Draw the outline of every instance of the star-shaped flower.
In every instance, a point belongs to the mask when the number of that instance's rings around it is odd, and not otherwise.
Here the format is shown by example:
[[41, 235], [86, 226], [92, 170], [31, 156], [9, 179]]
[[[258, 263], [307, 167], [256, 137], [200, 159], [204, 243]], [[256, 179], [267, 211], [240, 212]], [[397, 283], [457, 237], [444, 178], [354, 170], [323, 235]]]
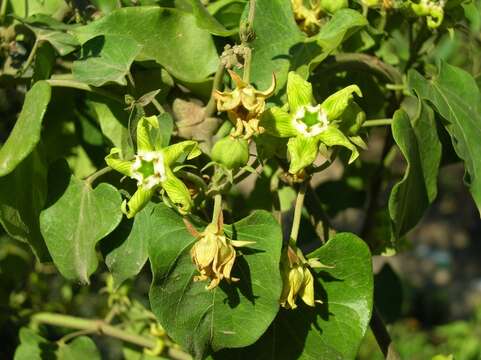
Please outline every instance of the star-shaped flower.
[[352, 130], [360, 127], [356, 123], [364, 118], [356, 116], [361, 110], [358, 106], [354, 106], [357, 112], [353, 114], [353, 94], [362, 95], [358, 85], [351, 85], [333, 94], [320, 104], [316, 104], [312, 92], [312, 85], [294, 72], [290, 72], [288, 76], [287, 89], [288, 104], [282, 108], [274, 107], [265, 111], [260, 124], [265, 128], [267, 133], [276, 137], [289, 138], [287, 146], [290, 159], [289, 173], [297, 174], [313, 163], [317, 156], [320, 147], [342, 146], [348, 148], [351, 152], [349, 163], [353, 162], [359, 155], [356, 145], [364, 147], [364, 143], [360, 137], [353, 136]]
[[180, 179], [176, 177], [172, 169], [176, 163], [180, 163], [187, 159], [191, 159], [201, 154], [196, 141], [185, 141], [162, 148], [159, 124], [156, 116], [142, 117], [139, 121], [137, 127], [137, 153], [133, 160], [124, 160], [120, 158], [120, 150], [114, 147], [105, 159], [108, 165], [117, 171], [137, 181], [137, 190], [129, 201], [123, 201], [122, 210], [130, 219], [148, 203], [156, 191], [163, 189], [172, 203], [178, 207], [179, 212], [184, 213], [189, 212], [192, 206], [191, 196], [186, 186]]

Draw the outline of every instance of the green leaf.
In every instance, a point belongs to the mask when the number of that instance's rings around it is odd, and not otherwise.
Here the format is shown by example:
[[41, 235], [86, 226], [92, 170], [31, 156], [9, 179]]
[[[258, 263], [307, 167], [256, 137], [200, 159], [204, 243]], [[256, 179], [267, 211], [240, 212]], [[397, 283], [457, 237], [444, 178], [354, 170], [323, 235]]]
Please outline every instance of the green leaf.
[[82, 360], [86, 359], [93, 360], [101, 360], [100, 354], [95, 344], [92, 339], [86, 336], [82, 336], [76, 338], [67, 344], [60, 344], [57, 353], [56, 360]]
[[252, 55], [251, 78], [259, 89], [267, 89], [271, 85], [272, 77], [272, 73], [275, 73], [277, 80], [277, 89], [282, 89], [286, 83], [288, 71], [290, 67], [290, 60], [294, 55], [291, 51], [294, 45], [304, 40], [305, 36], [299, 29], [294, 19], [291, 5], [289, 0], [257, 0], [253, 28], [256, 36], [252, 44], [253, 53]]
[[229, 30], [224, 27], [217, 19], [210, 14], [200, 0], [189, 0], [190, 4], [191, 4], [193, 13], [196, 18], [196, 23], [200, 29], [204, 29], [208, 31], [212, 34], [220, 36], [230, 36], [236, 33], [238, 29]]
[[209, 33], [197, 26], [194, 15], [173, 9], [154, 7], [126, 7], [112, 12], [108, 15], [85, 26], [72, 30], [82, 43], [99, 35], [114, 35], [130, 37], [142, 46], [142, 50], [136, 60], [142, 61], [153, 60], [166, 68], [168, 72], [177, 78], [191, 83], [202, 82], [211, 74], [215, 72], [219, 61], [213, 41]]
[[481, 144], [479, 140], [481, 136], [481, 95], [475, 81], [471, 75], [463, 70], [445, 63], [441, 63], [439, 74], [431, 80], [424, 79], [420, 74], [413, 70], [409, 72], [408, 77], [409, 88], [414, 89], [419, 97], [432, 103], [437, 112], [446, 120], [445, 128], [452, 138], [453, 146], [457, 154], [464, 162], [466, 171], [465, 180], [477, 205], [478, 209], [481, 209]]
[[280, 253], [282, 242], [281, 228], [270, 214], [264, 211], [256, 211], [248, 217], [230, 226], [226, 226], [226, 233], [238, 240], [255, 241], [254, 244], [243, 250], [244, 255], [236, 258], [233, 275], [240, 278], [240, 282], [229, 284], [222, 282], [220, 287], [207, 291], [205, 282], [194, 282], [192, 277], [198, 273], [190, 258], [190, 250], [195, 238], [188, 233], [181, 217], [167, 208], [156, 214], [162, 218], [163, 226], [159, 226], [156, 239], [149, 244], [149, 256], [154, 277], [150, 292], [151, 307], [161, 323], [174, 340], [199, 359], [204, 357], [210, 346], [214, 351], [227, 347], [240, 347], [249, 345], [258, 339], [267, 328], [277, 313], [282, 285], [279, 270]]
[[21, 328], [19, 335], [20, 340], [20, 344], [15, 351], [14, 360], [34, 360], [55, 359], [55, 345], [51, 344], [45, 339], [36, 333], [32, 330], [28, 328]]
[[80, 45], [76, 38], [70, 34], [63, 32], [54, 30], [36, 29], [34, 31], [37, 37], [37, 41], [47, 41], [55, 48], [59, 55], [64, 56], [69, 54], [76, 50]]
[[50, 78], [53, 69], [55, 65], [56, 57], [55, 51], [52, 46], [48, 43], [42, 43], [39, 47], [36, 53], [32, 81], [34, 83], [41, 80], [45, 80]]
[[315, 288], [317, 299], [323, 300], [323, 304], [316, 304], [315, 308], [308, 307], [301, 302], [296, 310], [281, 310], [272, 325], [259, 341], [252, 346], [244, 349], [224, 351], [214, 355], [214, 359], [251, 359], [262, 360], [273, 359], [292, 360], [317, 359], [321, 360], [344, 359], [354, 359], [369, 324], [373, 301], [373, 280], [371, 260], [371, 255], [365, 242], [352, 233], [339, 233], [320, 248], [309, 255], [319, 259], [321, 263], [332, 266], [332, 268], [315, 269]]
[[162, 226], [161, 217], [157, 216], [156, 213], [165, 210], [165, 205], [150, 203], [141, 211], [135, 217], [132, 228], [128, 237], [106, 256], [106, 263], [113, 276], [114, 282], [114, 286], [118, 288], [124, 281], [138, 274], [147, 261], [148, 255], [148, 243], [157, 237], [157, 232]]
[[40, 232], [39, 220], [40, 212], [44, 207], [47, 195], [47, 167], [46, 162], [39, 149], [35, 149], [30, 155], [17, 166], [15, 170], [5, 177], [0, 178], [0, 222], [5, 230], [11, 237], [29, 244], [38, 258], [42, 261], [46, 261], [50, 259], [45, 243]]
[[91, 115], [99, 122], [100, 128], [105, 137], [109, 139], [113, 145], [121, 150], [122, 158], [132, 158], [134, 154], [128, 129], [128, 113], [123, 110], [119, 103], [94, 94], [89, 93], [87, 96], [86, 103], [89, 108]]
[[30, 154], [40, 140], [41, 127], [43, 118], [50, 100], [51, 92], [50, 86], [44, 81], [38, 81], [28, 92], [25, 99], [22, 110], [14, 127], [7, 140], [0, 150], [0, 177], [8, 174], [15, 169], [18, 164]]
[[20, 17], [27, 17], [36, 14], [43, 14], [52, 15], [61, 8], [64, 4], [64, 0], [29, 0], [28, 3], [24, 1], [20, 0], [10, 0], [8, 1], [12, 9], [14, 14]]
[[393, 187], [389, 201], [389, 211], [392, 222], [394, 239], [398, 239], [404, 235], [418, 223], [427, 207], [433, 201], [437, 191], [436, 186], [438, 169], [441, 157], [441, 146], [438, 138], [432, 110], [423, 106], [417, 121], [417, 131], [416, 133], [407, 114], [404, 110], [399, 110], [393, 115], [392, 131], [394, 139], [407, 163], [406, 171], [402, 180]]
[[[114, 187], [103, 182], [93, 190], [88, 182], [79, 180], [71, 175], [65, 189], [54, 189], [60, 192], [49, 201], [53, 204], [41, 212], [40, 219], [40, 229], [55, 264], [63, 276], [71, 280], [77, 280], [83, 283], [88, 283], [90, 275], [96, 270], [98, 262], [95, 246], [97, 242], [114, 230], [121, 220], [122, 216], [120, 209], [121, 201], [120, 195]], [[54, 172], [56, 177], [62, 177], [68, 174], [67, 165], [63, 162], [61, 168]]]
[[363, 15], [356, 11], [351, 9], [341, 9], [334, 14], [327, 24], [321, 27], [321, 29], [318, 34], [314, 37], [315, 41], [322, 49], [321, 53], [314, 57], [309, 63], [311, 71], [335, 50], [339, 47], [343, 41], [350, 37], [354, 33], [369, 23]]
[[82, 45], [82, 60], [74, 61], [72, 70], [74, 77], [78, 80], [87, 84], [99, 87], [107, 83], [116, 83], [122, 85], [128, 85], [125, 77], [128, 73], [131, 65], [141, 50], [141, 46], [136, 41], [129, 37], [114, 35], [102, 35], [89, 40]]

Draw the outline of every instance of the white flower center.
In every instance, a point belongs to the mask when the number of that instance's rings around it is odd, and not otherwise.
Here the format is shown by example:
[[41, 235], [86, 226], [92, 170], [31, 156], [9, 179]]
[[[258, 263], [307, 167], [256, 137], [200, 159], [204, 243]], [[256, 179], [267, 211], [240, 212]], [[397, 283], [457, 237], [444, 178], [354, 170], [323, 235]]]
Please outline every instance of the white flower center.
[[156, 186], [166, 180], [166, 174], [163, 155], [161, 151], [157, 152], [147, 152], [138, 154], [135, 156], [135, 160], [132, 166], [132, 176], [137, 182], [138, 186], [142, 186], [146, 188], [146, 189], [150, 189]]
[[293, 118], [293, 124], [296, 129], [302, 134], [307, 137], [311, 137], [316, 136], [325, 131], [329, 124], [328, 118], [326, 113], [322, 110], [320, 105], [314, 106], [302, 106], [295, 114]]

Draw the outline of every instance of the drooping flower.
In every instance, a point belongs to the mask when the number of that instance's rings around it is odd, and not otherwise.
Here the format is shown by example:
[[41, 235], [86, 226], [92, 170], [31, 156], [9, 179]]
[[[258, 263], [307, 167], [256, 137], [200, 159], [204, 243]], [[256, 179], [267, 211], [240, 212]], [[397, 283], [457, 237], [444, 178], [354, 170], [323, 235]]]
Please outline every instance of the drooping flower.
[[182, 214], [189, 212], [192, 206], [191, 196], [186, 186], [174, 173], [173, 168], [176, 164], [195, 157], [201, 154], [196, 141], [185, 141], [165, 147], [160, 132], [157, 116], [150, 117], [142, 117], [139, 121], [137, 127], [137, 153], [132, 160], [122, 160], [119, 148], [113, 148], [110, 153], [105, 159], [107, 164], [115, 170], [137, 181], [137, 190], [128, 202], [124, 201], [122, 205], [122, 210], [128, 218], [132, 218], [138, 212], [148, 203], [156, 191], [164, 190], [170, 200]]
[[273, 94], [276, 86], [275, 76], [273, 75], [271, 86], [265, 91], [258, 91], [252, 85], [245, 82], [233, 71], [228, 70], [229, 73], [236, 86], [234, 90], [225, 92], [217, 91], [214, 94], [217, 104], [217, 109], [228, 113], [229, 119], [236, 125], [236, 130], [233, 136], [238, 137], [242, 135], [247, 139], [253, 136], [262, 133], [263, 129], [259, 127], [260, 115], [265, 111], [265, 100]]
[[191, 257], [193, 262], [196, 266], [200, 274], [194, 277], [194, 281], [201, 281], [210, 280], [210, 284], [206, 287], [207, 291], [218, 286], [221, 280], [226, 279], [228, 282], [240, 280], [231, 276], [231, 272], [235, 262], [236, 256], [236, 247], [241, 247], [253, 244], [253, 241], [245, 241], [233, 240], [226, 237], [223, 228], [222, 215], [217, 224], [210, 223], [203, 232], [199, 233], [192, 228], [190, 224], [186, 223], [188, 229], [197, 239], [191, 250]]
[[297, 309], [296, 301], [298, 297], [308, 306], [314, 307], [316, 302], [323, 303], [319, 300], [315, 300], [314, 283], [314, 278], [311, 272], [310, 268], [331, 268], [328, 266], [324, 265], [314, 258], [306, 260], [299, 249], [291, 243], [285, 250], [282, 256], [281, 263], [281, 273], [283, 281], [283, 288], [280, 300], [281, 306], [288, 309]]
[[317, 1], [317, 3], [311, 3], [311, 7], [306, 7], [303, 0], [291, 0], [292, 7], [295, 19], [300, 29], [308, 35], [312, 35], [319, 31], [320, 26], [321, 8], [320, 1]]
[[[267, 133], [276, 137], [289, 138], [287, 146], [290, 159], [289, 173], [294, 174], [300, 173], [315, 161], [320, 147], [342, 146], [348, 148], [351, 152], [349, 163], [353, 162], [359, 155], [356, 146], [365, 147], [363, 140], [351, 132], [361, 126], [355, 122], [363, 121], [363, 117], [356, 116], [363, 111], [352, 102], [353, 94], [362, 95], [358, 85], [350, 85], [330, 96], [320, 104], [316, 104], [312, 92], [312, 85], [294, 72], [289, 72], [287, 85], [288, 111], [284, 108], [274, 107], [264, 111], [260, 124], [265, 128]], [[358, 111], [353, 114], [353, 110]]]

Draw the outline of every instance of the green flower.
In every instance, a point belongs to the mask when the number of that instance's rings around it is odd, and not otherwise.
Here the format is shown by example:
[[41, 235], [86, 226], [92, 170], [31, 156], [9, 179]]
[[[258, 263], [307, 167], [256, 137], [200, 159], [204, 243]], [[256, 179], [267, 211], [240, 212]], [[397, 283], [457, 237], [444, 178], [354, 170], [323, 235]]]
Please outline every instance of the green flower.
[[192, 200], [189, 191], [184, 183], [176, 177], [172, 169], [176, 163], [180, 163], [187, 159], [191, 159], [201, 154], [196, 141], [185, 141], [162, 148], [162, 138], [157, 116], [143, 117], [139, 120], [137, 128], [137, 153], [133, 160], [122, 160], [119, 148], [113, 148], [110, 153], [105, 159], [107, 164], [115, 170], [137, 181], [138, 189], [129, 201], [123, 201], [122, 210], [130, 219], [145, 206], [156, 192], [163, 189], [172, 203], [176, 205], [181, 213], [188, 213], [192, 206]]
[[[294, 72], [290, 72], [288, 76], [287, 89], [288, 104], [282, 108], [276, 107], [271, 108], [265, 112], [261, 120], [261, 125], [265, 128], [267, 133], [278, 137], [289, 138], [287, 146], [290, 162], [289, 173], [298, 174], [315, 161], [320, 148], [336, 146], [342, 146], [348, 148], [351, 152], [349, 163], [353, 162], [359, 155], [356, 145], [366, 147], [361, 138], [352, 133], [353, 128], [360, 128], [359, 121], [363, 121], [364, 117], [359, 115], [363, 112], [359, 107], [351, 107], [353, 95], [363, 96], [357, 85], [351, 85], [333, 94], [320, 104], [316, 104], [312, 92], [312, 85]], [[353, 109], [357, 109], [357, 113], [353, 114]]]
[[427, 24], [429, 28], [434, 29], [440, 26], [443, 21], [444, 17], [444, 2], [439, 2], [428, 0], [422, 0], [418, 3], [412, 3], [411, 7], [414, 13], [419, 16], [426, 16]]

